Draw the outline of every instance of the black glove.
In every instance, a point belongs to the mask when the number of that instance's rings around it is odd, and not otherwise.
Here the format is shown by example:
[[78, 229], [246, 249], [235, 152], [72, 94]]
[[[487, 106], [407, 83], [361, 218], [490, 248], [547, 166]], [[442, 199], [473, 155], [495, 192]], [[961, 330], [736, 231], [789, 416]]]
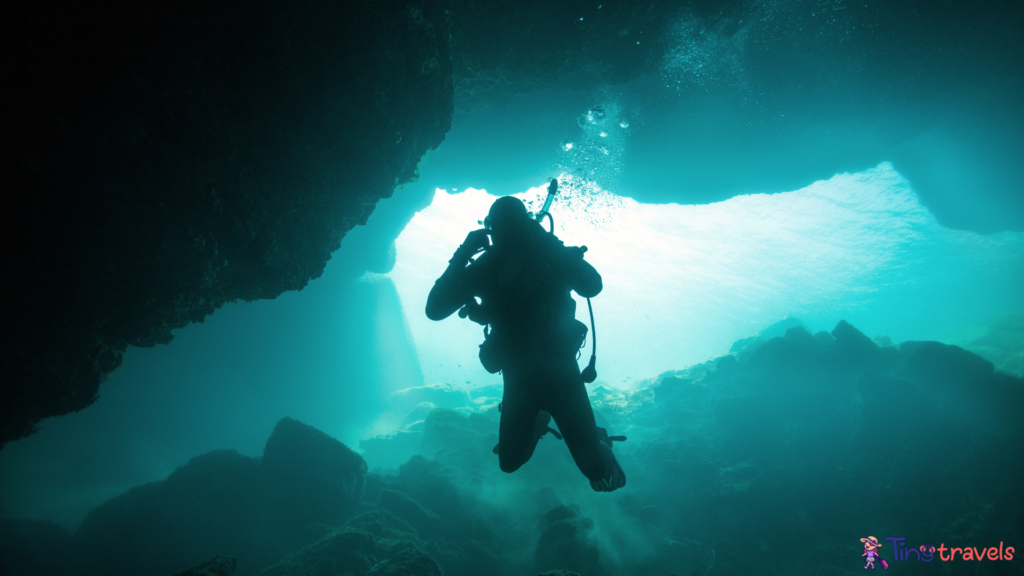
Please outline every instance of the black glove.
[[465, 265], [470, 259], [475, 254], [482, 248], [485, 249], [491, 247], [487, 229], [481, 229], [470, 232], [463, 243], [456, 251], [453, 257], [449, 262], [451, 264]]
[[575, 261], [582, 260], [587, 249], [584, 245], [583, 247], [566, 247], [569, 261]]

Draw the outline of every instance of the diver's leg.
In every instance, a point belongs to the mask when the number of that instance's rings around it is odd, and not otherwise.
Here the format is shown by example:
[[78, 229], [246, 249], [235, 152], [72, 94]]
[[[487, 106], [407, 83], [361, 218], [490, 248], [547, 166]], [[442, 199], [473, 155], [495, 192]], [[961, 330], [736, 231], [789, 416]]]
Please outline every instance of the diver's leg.
[[551, 412], [579, 469], [590, 481], [595, 490], [610, 491], [625, 485], [625, 476], [609, 446], [601, 440], [587, 392], [574, 359], [556, 360], [549, 363], [551, 380], [546, 388], [551, 394], [542, 405]]
[[[562, 439], [561, 435], [549, 427], [552, 419], [551, 415], [547, 411], [539, 410], [534, 426], [533, 431], [534, 442], [533, 443], [534, 448], [541, 438], [549, 432], [553, 432], [558, 439]], [[493, 450], [493, 454], [498, 454], [499, 450], [500, 442], [496, 444]]]
[[545, 388], [548, 393], [544, 406], [552, 415], [578, 467], [585, 476], [592, 479], [602, 477], [604, 470], [604, 463], [598, 447], [599, 439], [596, 423], [587, 393], [574, 360], [570, 362], [561, 361], [550, 361], [548, 377]]
[[503, 370], [504, 388], [499, 428], [499, 441], [497, 449], [501, 471], [511, 473], [518, 469], [531, 458], [538, 440], [534, 432], [539, 416], [539, 407], [533, 394], [525, 385], [525, 375], [515, 370]]

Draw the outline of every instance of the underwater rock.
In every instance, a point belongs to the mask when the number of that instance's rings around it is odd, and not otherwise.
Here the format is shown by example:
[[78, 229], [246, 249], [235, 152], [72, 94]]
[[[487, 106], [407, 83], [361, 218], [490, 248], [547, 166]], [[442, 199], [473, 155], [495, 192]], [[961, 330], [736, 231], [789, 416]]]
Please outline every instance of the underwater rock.
[[[476, 523], [481, 508], [486, 506], [486, 500], [481, 497], [482, 482], [480, 477], [473, 472], [473, 467], [466, 468], [451, 466], [439, 460], [428, 460], [420, 456], [416, 456], [400, 468], [399, 479], [401, 489], [424, 508], [440, 517], [439, 530], [429, 539], [444, 539], [459, 543], [484, 537]], [[488, 452], [485, 457], [492, 462], [493, 455]], [[490, 473], [501, 474], [493, 466]]]
[[[529, 466], [512, 475], [500, 474], [490, 450], [498, 414], [489, 410], [432, 410], [439, 448], [434, 458], [413, 457], [380, 489], [403, 492], [440, 518], [440, 526], [422, 547], [448, 574], [520, 573], [559, 569], [582, 574], [757, 573], [783, 554], [804, 571], [837, 565], [834, 556], [851, 526], [888, 526], [897, 517], [908, 532], [962, 535], [961, 540], [1016, 537], [1024, 503], [1017, 487], [1024, 482], [1024, 464], [1011, 458], [1024, 438], [1017, 414], [1024, 409], [1024, 381], [992, 370], [985, 361], [962, 350], [935, 343], [880, 347], [848, 322], [815, 334], [793, 319], [777, 326], [773, 337], [736, 346], [736, 353], [663, 375], [632, 390], [592, 387], [590, 401], [611, 428], [630, 437], [614, 449], [632, 479], [629, 488], [598, 504], [579, 493], [578, 472], [562, 443], [542, 439]], [[575, 505], [588, 505], [586, 518]], [[855, 495], [876, 494], [870, 501]]]
[[444, 572], [435, 560], [429, 555], [414, 548], [407, 548], [373, 567], [367, 576], [443, 576]]
[[215, 451], [196, 457], [173, 472], [166, 480], [136, 487], [92, 510], [74, 536], [75, 562], [80, 574], [104, 574], [169, 573], [221, 554], [239, 559], [238, 575], [252, 574], [324, 534], [323, 524], [337, 526], [356, 510], [366, 468], [360, 456], [323, 432], [286, 417], [280, 421], [269, 439], [262, 459], [247, 458], [232, 450]]
[[981, 323], [969, 326], [961, 326], [946, 333], [940, 340], [946, 343], [958, 346], [980, 355], [994, 363], [997, 369], [1018, 377], [1024, 376], [1024, 315], [1007, 315], [988, 319]]
[[438, 563], [444, 571], [445, 576], [472, 576], [480, 574], [483, 569], [489, 574], [499, 575], [508, 573], [506, 560], [496, 555], [484, 547], [479, 542], [467, 541], [464, 547], [456, 545], [452, 542], [440, 540], [427, 543], [425, 549]]
[[230, 576], [235, 570], [237, 566], [237, 559], [229, 557], [216, 557], [206, 562], [181, 572], [175, 574], [174, 576]]
[[400, 422], [400, 426], [402, 426], [404, 431], [411, 431], [411, 426], [424, 421], [431, 411], [438, 407], [430, 402], [421, 402], [415, 406], [404, 416]]
[[370, 574], [412, 576], [441, 576], [443, 573], [435, 560], [418, 548], [419, 542], [414, 529], [387, 510], [377, 510], [353, 518], [344, 525], [321, 539], [288, 556], [262, 572], [260, 576], [293, 576], [349, 574], [363, 576]]
[[397, 468], [422, 449], [424, 432], [416, 430], [412, 431], [400, 430], [394, 434], [371, 437], [360, 441], [360, 449], [368, 463], [374, 467], [382, 467], [388, 469], [393, 469]]
[[1016, 435], [1024, 433], [1024, 425], [1019, 416], [1019, 410], [1024, 404], [1024, 387], [1020, 386], [1021, 379], [995, 370], [992, 363], [978, 355], [958, 347], [935, 342], [910, 342], [899, 345], [899, 361], [893, 372], [900, 377], [919, 383], [923, 393], [927, 394], [948, 417], [976, 428], [983, 422], [989, 425], [989, 431]]
[[433, 0], [337, 1], [313, 0], [284, 4], [157, 1], [146, 5], [57, 3], [53, 5], [24, 4], [19, 19], [4, 22], [5, 37], [31, 56], [13, 63], [5, 79], [2, 146], [11, 153], [1, 168], [4, 185], [3, 236], [5, 295], [12, 311], [1, 332], [0, 444], [30, 434], [39, 419], [81, 410], [95, 401], [99, 385], [119, 366], [126, 347], [169, 343], [173, 330], [204, 319], [227, 301], [267, 299], [302, 287], [319, 274], [351, 228], [365, 222], [379, 200], [391, 196], [396, 185], [412, 180], [425, 151], [437, 148], [450, 126], [453, 102], [447, 3]]
[[886, 359], [879, 345], [848, 323], [841, 320], [831, 334], [834, 339], [832, 347], [854, 370], [861, 371], [884, 370], [888, 367], [882, 365]]
[[594, 574], [599, 564], [600, 551], [589, 539], [588, 535], [594, 525], [592, 520], [581, 515], [576, 505], [562, 505], [550, 509], [543, 514], [538, 524], [538, 528], [541, 532], [534, 555], [534, 565], [540, 571], [566, 567], [582, 574]]
[[775, 323], [760, 331], [757, 335], [741, 339], [733, 343], [729, 351], [730, 354], [736, 354], [740, 359], [744, 359], [766, 342], [774, 338], [785, 335], [789, 329], [797, 327], [806, 328], [805, 324], [798, 319], [790, 317]]
[[432, 472], [443, 467], [440, 463], [434, 460], [430, 460], [420, 455], [415, 455], [399, 467], [399, 472], [398, 479], [401, 484], [406, 487], [415, 485]]
[[956, 346], [952, 346], [936, 342], [921, 342], [909, 341], [901, 344], [899, 349], [903, 359], [898, 371], [900, 376], [910, 379], [929, 382], [944, 387], [971, 387], [992, 376], [994, 371], [994, 364], [975, 354]]
[[470, 395], [474, 400], [482, 398], [489, 398], [502, 399], [504, 388], [503, 384], [491, 384], [489, 385], [480, 386], [470, 390]]
[[72, 548], [72, 534], [66, 529], [51, 522], [28, 520], [0, 519], [0, 573], [5, 575], [58, 576], [69, 573], [72, 566], [69, 556]]
[[[639, 574], [653, 574], [684, 575], [688, 576], [703, 575], [710, 573], [712, 567], [721, 568], [720, 564], [716, 563], [716, 551], [707, 544], [685, 538], [675, 539], [670, 537], [649, 543], [654, 547], [654, 552], [649, 560], [640, 564]], [[735, 572], [723, 571], [723, 573], [730, 574]]]
[[411, 410], [423, 403], [429, 403], [437, 407], [451, 409], [465, 407], [471, 405], [471, 398], [468, 392], [458, 385], [445, 383], [437, 383], [408, 388], [394, 392], [389, 397], [389, 401], [398, 408], [404, 410]]
[[[628, 426], [630, 441], [617, 450], [628, 450], [633, 492], [641, 501], [660, 508], [662, 520], [643, 522], [642, 527], [683, 547], [658, 548], [657, 558], [693, 548], [679, 556], [705, 558], [692, 568], [702, 572], [712, 561], [717, 568], [727, 561], [738, 574], [765, 564], [769, 551], [786, 550], [793, 535], [825, 547], [843, 538], [832, 517], [863, 526], [875, 526], [897, 517], [906, 531], [953, 533], [967, 522], [979, 527], [980, 515], [986, 518], [985, 534], [1020, 533], [1014, 527], [1021, 514], [985, 514], [990, 506], [1017, 511], [1024, 503], [1013, 487], [1024, 481], [1024, 464], [1007, 457], [1024, 439], [1018, 416], [1024, 408], [1024, 381], [995, 371], [986, 360], [959, 348], [931, 342], [880, 348], [848, 323], [840, 323], [827, 338], [794, 325], [745, 355], [737, 345], [735, 358], [724, 365], [720, 359], [660, 376], [647, 388], [591, 396], [596, 410], [616, 415], [618, 425]], [[700, 541], [686, 544], [675, 535], [699, 531], [704, 542], [730, 541], [734, 547], [726, 560], [718, 543], [713, 551]], [[844, 495], [855, 493], [884, 494], [884, 511]], [[834, 562], [809, 550], [791, 552], [813, 566]], [[694, 494], [680, 502], [677, 493]]]
[[[614, 449], [632, 478], [630, 488], [581, 516], [575, 466], [561, 443], [542, 439], [530, 465], [513, 475], [500, 475], [490, 452], [498, 414], [482, 409], [475, 412], [436, 410], [438, 438], [447, 438], [433, 460], [418, 455], [404, 464], [388, 489], [404, 492], [440, 517], [440, 538], [424, 546], [446, 571], [457, 575], [504, 570], [509, 574], [526, 573], [514, 558], [533, 556], [535, 570], [573, 570], [580, 574], [756, 573], [782, 553], [807, 571], [836, 564], [833, 552], [851, 526], [880, 526], [898, 517], [909, 532], [963, 535], [961, 540], [1013, 537], [1024, 503], [1016, 487], [1024, 481], [1024, 464], [1005, 456], [1016, 452], [1024, 435], [1014, 416], [1024, 409], [1024, 381], [995, 371], [982, 359], [956, 348], [935, 343], [880, 347], [847, 322], [814, 334], [793, 319], [777, 326], [773, 337], [736, 346], [735, 353], [661, 376], [633, 390], [591, 388], [591, 402], [610, 427], [630, 437]], [[872, 506], [850, 494], [880, 494]], [[793, 548], [793, 537], [807, 545]]]
[[437, 514], [423, 508], [420, 504], [404, 493], [385, 489], [379, 492], [379, 506], [392, 512], [400, 518], [416, 528], [417, 532], [424, 535], [428, 539], [436, 536], [440, 528], [441, 520]]
[[374, 536], [366, 532], [357, 529], [341, 528], [320, 540], [286, 557], [279, 562], [261, 572], [261, 576], [290, 576], [350, 574], [366, 575], [377, 562], [377, 548]]
[[471, 446], [476, 446], [479, 442], [478, 438], [482, 434], [492, 433], [497, 430], [497, 423], [487, 415], [474, 412], [468, 415], [453, 410], [437, 409], [429, 413], [425, 421], [422, 453], [431, 456], [442, 450], [447, 449], [451, 450]]
[[464, 516], [471, 513], [473, 500], [472, 493], [476, 491], [473, 479], [465, 471], [452, 467], [444, 467], [432, 471], [410, 486], [412, 491], [423, 504], [443, 517], [448, 516]]
[[[140, 487], [96, 509], [75, 539], [75, 545], [125, 556], [125, 563], [87, 564], [83, 574], [133, 574], [163, 554], [166, 574], [222, 553], [239, 557], [238, 575], [275, 563], [263, 573], [269, 576], [427, 574], [509, 576], [555, 570], [584, 574], [756, 573], [782, 554], [805, 572], [836, 565], [835, 550], [848, 540], [851, 527], [887, 527], [898, 517], [905, 533], [938, 534], [965, 542], [1019, 538], [1023, 506], [1024, 463], [1014, 457], [1024, 437], [1018, 414], [1024, 410], [1024, 380], [994, 371], [986, 361], [959, 348], [931, 342], [879, 348], [850, 324], [813, 335], [802, 325], [791, 325], [752, 349], [665, 374], [635, 389], [592, 388], [591, 402], [611, 428], [629, 436], [629, 441], [615, 444], [616, 455], [631, 477], [629, 488], [608, 499], [588, 491], [563, 443], [542, 439], [529, 466], [512, 475], [500, 473], [491, 450], [497, 410], [436, 410], [438, 438], [446, 438], [434, 459], [412, 456], [395, 475], [366, 474], [361, 505], [379, 507], [344, 521], [352, 507], [329, 522], [287, 516], [294, 490], [335, 490], [324, 496], [324, 509], [358, 496], [354, 487], [366, 469], [342, 444], [298, 422], [283, 419], [269, 440], [262, 462], [227, 451], [201, 456], [163, 482]], [[169, 550], [192, 550], [190, 557], [165, 558]], [[93, 538], [104, 524], [106, 539]], [[309, 518], [323, 518], [319, 511], [307, 510]]]
[[198, 456], [173, 472], [166, 480], [139, 486], [104, 503], [90, 512], [75, 535], [76, 561], [80, 574], [127, 575], [141, 573], [170, 573], [220, 555], [228, 555], [243, 559], [245, 564], [266, 565], [290, 550], [281, 543], [293, 541], [295, 537], [279, 529], [267, 506], [277, 495], [270, 491], [262, 476], [259, 462], [230, 450], [221, 450]]
[[398, 478], [390, 474], [384, 475], [373, 473], [369, 473], [366, 477], [363, 494], [363, 501], [374, 503], [378, 501], [380, 493], [385, 489], [400, 490], [401, 486], [398, 482]]
[[502, 540], [497, 530], [494, 525], [487, 517], [482, 514], [478, 514], [474, 520], [471, 529], [469, 539], [465, 544], [468, 550], [478, 555], [491, 556], [502, 551]]
[[364, 531], [376, 537], [393, 540], [418, 540], [418, 534], [415, 528], [387, 509], [378, 509], [357, 516], [346, 522], [345, 526]]
[[[438, 560], [447, 575], [451, 576], [452, 572], [448, 566], [463, 565], [469, 563], [469, 555], [460, 547], [453, 542], [442, 540], [434, 540], [426, 543], [426, 551], [433, 557]], [[462, 572], [456, 568], [455, 572]]]
[[293, 516], [298, 523], [307, 524], [311, 522], [327, 523], [338, 522], [362, 495], [367, 466], [362, 457], [337, 440], [314, 428], [289, 418], [284, 418], [279, 421], [265, 446], [262, 464], [262, 469], [267, 478], [285, 498], [276, 503], [281, 506], [279, 517]]

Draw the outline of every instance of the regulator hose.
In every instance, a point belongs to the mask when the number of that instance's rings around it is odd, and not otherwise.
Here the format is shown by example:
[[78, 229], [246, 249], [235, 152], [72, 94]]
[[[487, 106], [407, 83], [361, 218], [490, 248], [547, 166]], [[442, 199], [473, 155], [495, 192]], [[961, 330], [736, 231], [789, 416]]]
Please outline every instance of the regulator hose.
[[594, 325], [594, 317], [590, 298], [587, 298], [588, 307], [591, 325], [592, 353], [588, 366], [581, 372], [582, 379], [586, 383], [591, 383], [596, 380], [597, 374], [595, 365], [596, 363], [596, 331]]

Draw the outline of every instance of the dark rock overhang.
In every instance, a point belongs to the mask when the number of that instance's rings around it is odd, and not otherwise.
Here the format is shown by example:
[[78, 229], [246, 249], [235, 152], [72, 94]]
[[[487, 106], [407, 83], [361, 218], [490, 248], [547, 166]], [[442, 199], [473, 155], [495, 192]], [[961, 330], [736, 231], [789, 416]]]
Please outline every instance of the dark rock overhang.
[[4, 291], [9, 313], [3, 329], [3, 388], [0, 397], [0, 443], [27, 435], [40, 419], [83, 409], [96, 399], [99, 384], [119, 365], [127, 346], [151, 346], [172, 340], [172, 330], [203, 319], [227, 301], [273, 298], [317, 278], [349, 229], [365, 222], [377, 201], [414, 177], [421, 156], [441, 143], [450, 125], [453, 101], [447, 15], [442, 3], [426, 1], [313, 1], [297, 3], [253, 2], [120, 3], [113, 5], [45, 3], [27, 8], [11, 41], [4, 91]]

